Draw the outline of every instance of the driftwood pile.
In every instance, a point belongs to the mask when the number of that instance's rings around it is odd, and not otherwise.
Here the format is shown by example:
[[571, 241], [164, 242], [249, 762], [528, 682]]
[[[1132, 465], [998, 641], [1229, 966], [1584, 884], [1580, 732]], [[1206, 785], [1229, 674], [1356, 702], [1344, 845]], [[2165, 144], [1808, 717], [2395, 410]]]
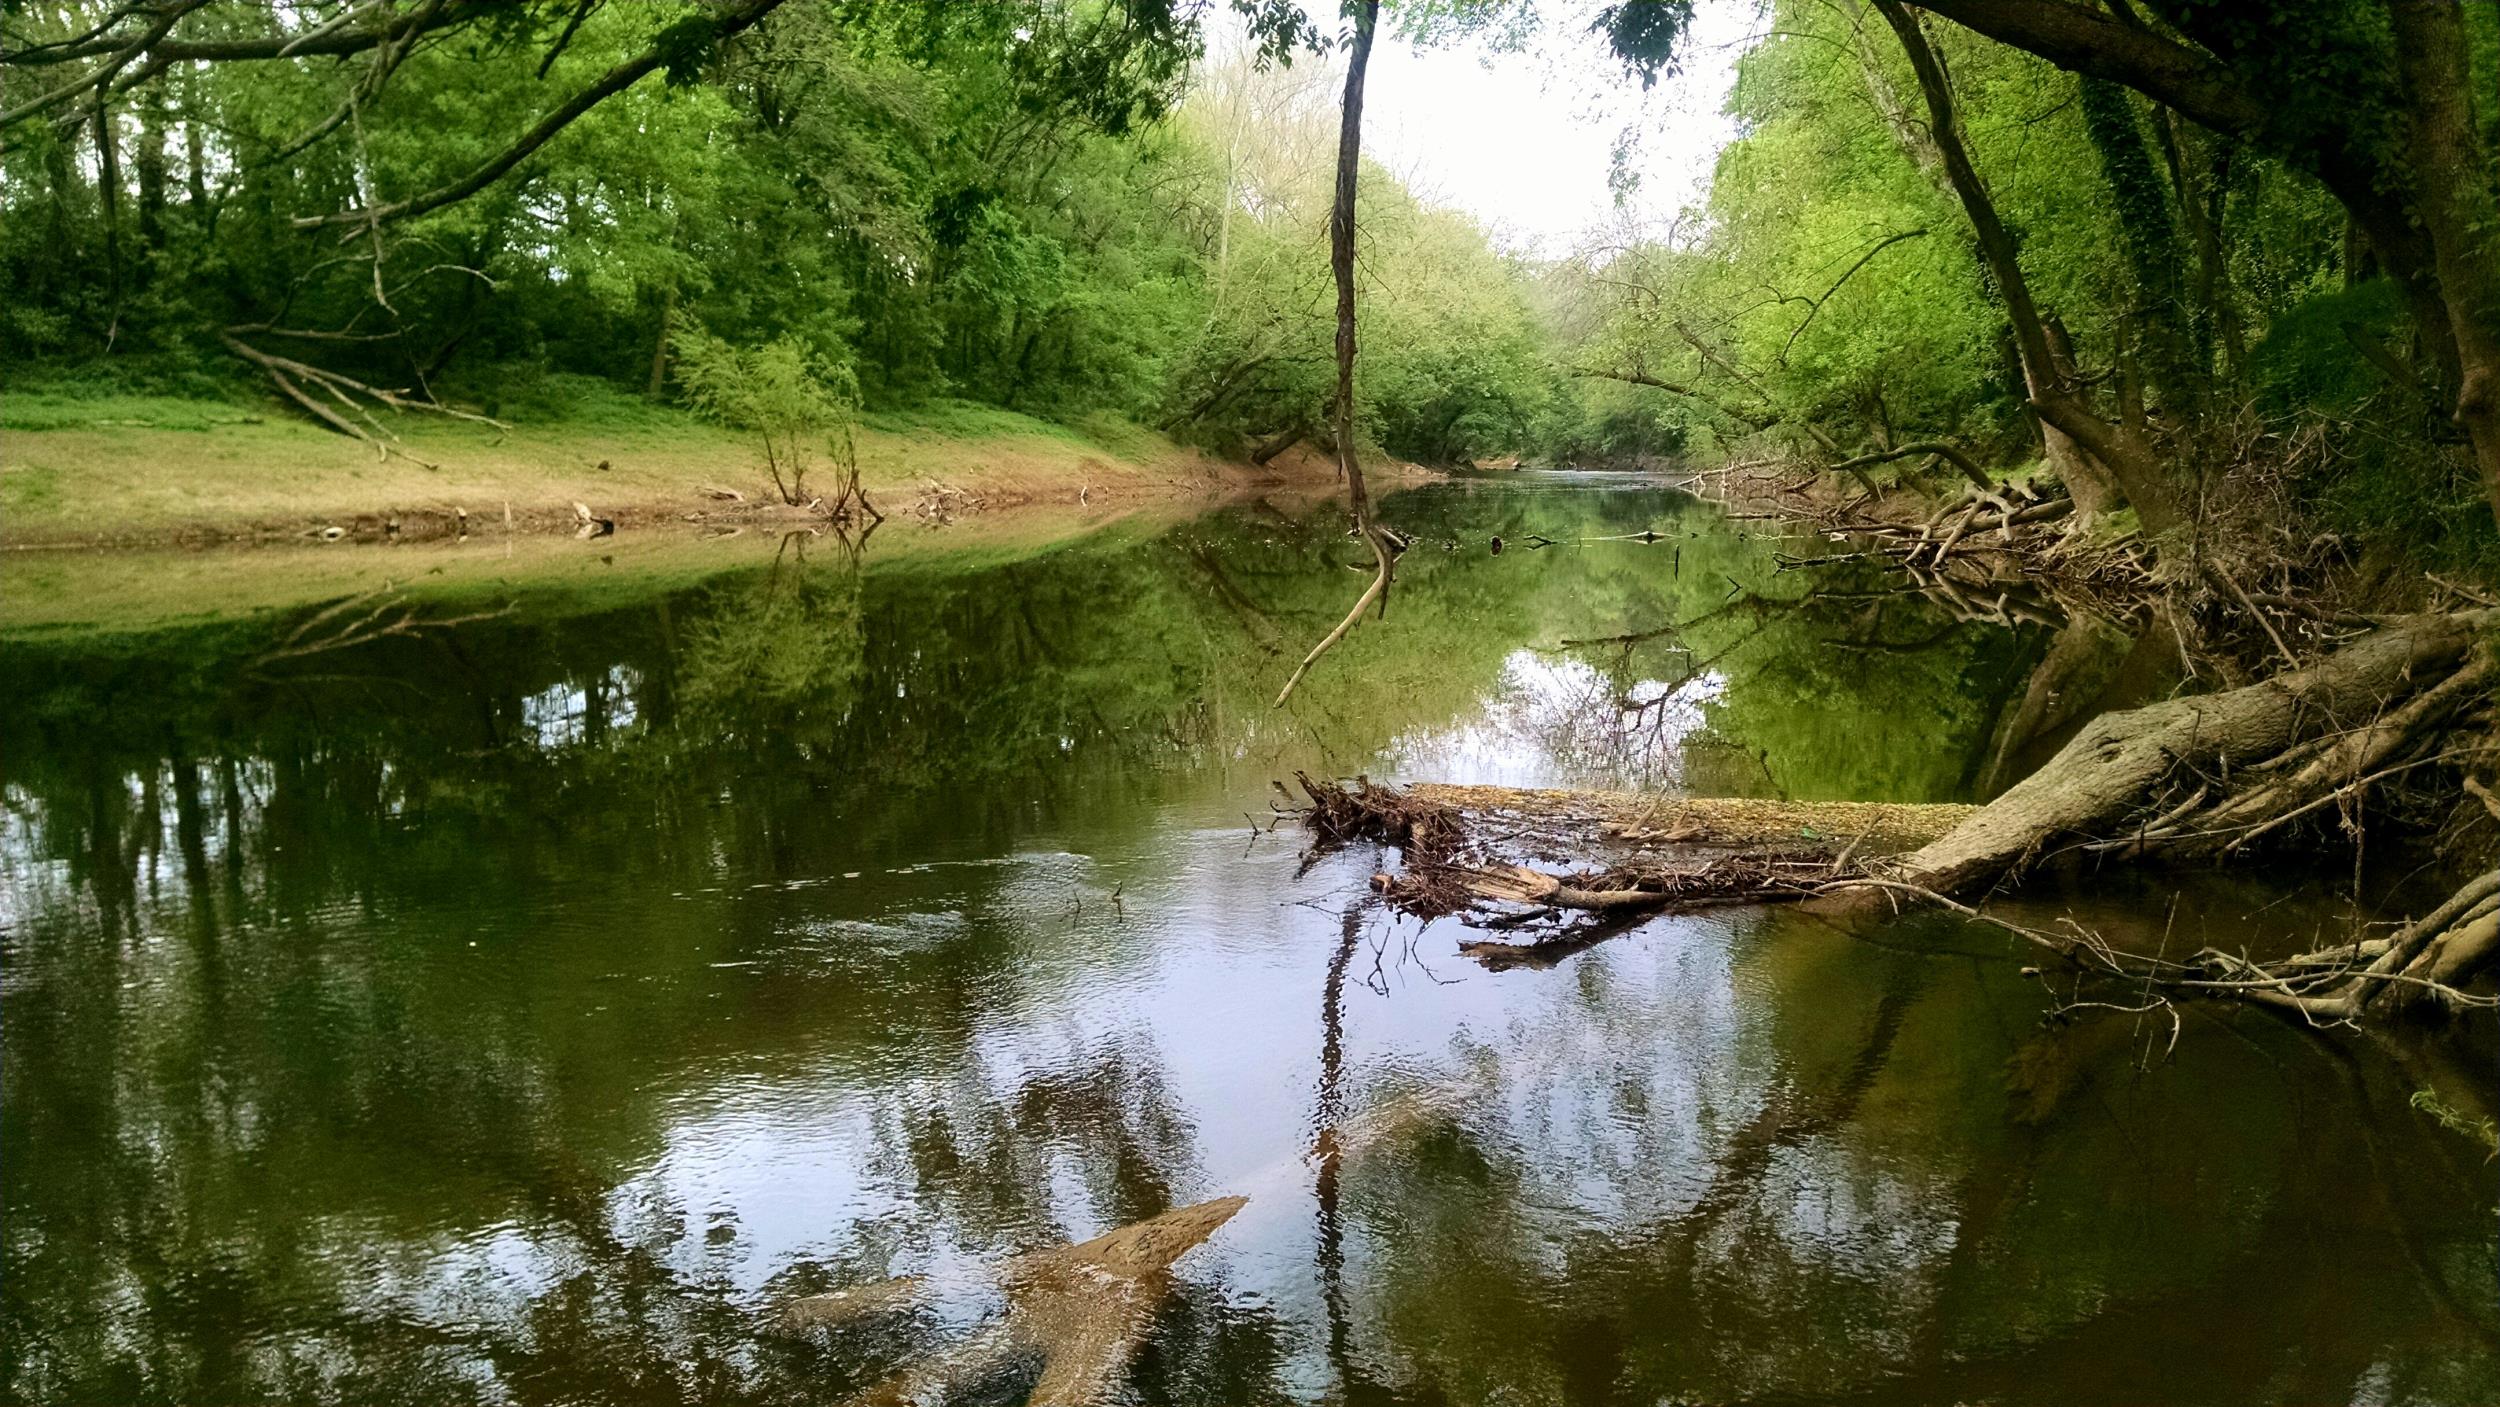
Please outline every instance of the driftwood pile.
[[2124, 616], [2150, 597], [2156, 585], [2152, 552], [2130, 534], [2103, 534], [2075, 517], [2071, 500], [2012, 482], [1967, 491], [1914, 522], [1882, 517], [1857, 501], [1811, 510], [1805, 515], [1817, 533], [1854, 550], [1816, 555], [1780, 555], [1782, 570], [1809, 570], [1854, 561], [1875, 561], [1900, 570], [1912, 586], [1961, 618], [2006, 625], [2059, 623], [2080, 612]]

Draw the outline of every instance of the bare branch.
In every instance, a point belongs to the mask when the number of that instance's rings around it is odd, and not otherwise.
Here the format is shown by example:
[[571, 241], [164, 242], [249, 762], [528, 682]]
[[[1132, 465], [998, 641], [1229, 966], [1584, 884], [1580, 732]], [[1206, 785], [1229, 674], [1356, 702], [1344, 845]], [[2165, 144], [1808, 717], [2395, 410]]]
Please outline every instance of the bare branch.
[[1958, 447], [1944, 441], [1918, 441], [1855, 457], [1830, 466], [1833, 470], [1854, 472], [1870, 466], [1919, 455], [1937, 455], [1949, 461], [1979, 489], [1988, 490], [1994, 487], [1993, 480]]
[[1809, 300], [1809, 311], [1784, 342], [1778, 361], [1784, 367], [1788, 354], [1794, 344], [1834, 294], [1885, 249], [1895, 244], [1927, 235], [1924, 228], [1888, 235], [1874, 244], [1818, 298]]

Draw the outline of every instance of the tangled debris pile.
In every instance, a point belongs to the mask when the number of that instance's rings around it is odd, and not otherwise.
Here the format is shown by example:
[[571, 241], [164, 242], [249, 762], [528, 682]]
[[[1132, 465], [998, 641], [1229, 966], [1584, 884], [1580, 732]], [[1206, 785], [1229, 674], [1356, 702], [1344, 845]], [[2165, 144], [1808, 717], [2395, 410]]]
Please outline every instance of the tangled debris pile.
[[[1978, 809], [1970, 806], [1768, 802], [1748, 799], [1643, 797], [1630, 794], [1422, 784], [1408, 788], [1326, 781], [1298, 772], [1296, 780], [1308, 802], [1302, 818], [1324, 844], [1370, 841], [1397, 846], [1405, 860], [1399, 872], [1374, 875], [1372, 887], [1402, 912], [1425, 918], [1464, 913], [1479, 926], [1502, 929], [1558, 910], [1603, 915], [1783, 901], [1815, 895], [1836, 879], [1868, 873], [1867, 864], [1940, 836]], [[1533, 868], [1521, 859], [1574, 865], [1562, 874]]]

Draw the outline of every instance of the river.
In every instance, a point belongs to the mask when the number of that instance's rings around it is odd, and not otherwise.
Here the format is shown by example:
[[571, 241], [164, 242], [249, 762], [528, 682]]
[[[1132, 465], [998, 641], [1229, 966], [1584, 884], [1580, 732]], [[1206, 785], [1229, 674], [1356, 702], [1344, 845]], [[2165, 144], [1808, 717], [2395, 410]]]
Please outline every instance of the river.
[[[1393, 920], [1368, 899], [1378, 854], [1310, 856], [1268, 803], [1292, 772], [1914, 802], [1977, 796], [2044, 638], [1953, 619], [1845, 569], [1780, 571], [1777, 541], [1638, 477], [1528, 475], [1408, 489], [1382, 515], [1416, 539], [1388, 611], [1321, 664], [1286, 710], [1267, 707], [1282, 676], [1363, 586], [1364, 554], [1328, 508], [1261, 503], [1014, 552], [901, 554], [802, 537], [648, 589], [552, 588], [233, 613], [140, 630], [23, 630], [7, 639], [0, 867], [0, 1341], [13, 1402], [841, 1402], [981, 1336], [1006, 1259], [1219, 1196], [1250, 1199], [1160, 1283], [1109, 1391], [1136, 1402], [2454, 1402], [2500, 1398], [2493, 1165], [2408, 1101], [2481, 1040], [2322, 1038], [2260, 1011], [2104, 1012], [2043, 1024], [2059, 999], [2003, 934], [1927, 913], [1847, 929], [1777, 908], [1658, 918], [1548, 966], [1489, 971], [1456, 955], [1460, 925]], [[2161, 881], [2116, 872], [2049, 880], [2007, 911], [2078, 918], [2142, 946], [2280, 946], [2344, 924], [2342, 863]], [[800, 1295], [926, 1275], [919, 1307], [793, 1332], [775, 1312]], [[956, 1376], [964, 1401], [1018, 1402], [1061, 1349], [1048, 1323]]]

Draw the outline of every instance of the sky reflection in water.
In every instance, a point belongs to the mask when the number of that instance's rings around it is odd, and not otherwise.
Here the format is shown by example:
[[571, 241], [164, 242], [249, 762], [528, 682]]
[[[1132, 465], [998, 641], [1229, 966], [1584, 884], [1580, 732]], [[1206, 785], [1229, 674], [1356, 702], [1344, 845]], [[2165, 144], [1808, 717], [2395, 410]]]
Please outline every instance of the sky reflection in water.
[[[1360, 581], [1332, 516], [1253, 507], [999, 561], [891, 569], [795, 553], [676, 592], [584, 605], [525, 598], [511, 616], [277, 671], [252, 663], [281, 620], [119, 638], [11, 642], [0, 964], [7, 1394], [24, 1401], [840, 1401], [997, 1312], [1000, 1259], [1229, 1193], [1250, 1204], [1186, 1259], [1121, 1392], [1138, 1401], [2467, 1400], [2500, 1386], [2488, 1166], [2404, 1106], [2432, 1053], [2329, 1047], [2251, 1013], [2196, 1013], [2171, 1064], [2137, 1071], [2145, 1035], [2125, 1016], [2043, 1031], [2044, 998], [2000, 939], [1925, 916], [1848, 934], [1790, 912], [1665, 917], [1546, 969], [1487, 974], [1453, 955], [1460, 928], [1394, 922], [1368, 904], [1369, 853], [1305, 861], [1290, 829], [1263, 835], [1269, 782], [1302, 768], [1461, 780], [1926, 800], [1966, 794], [2041, 641], [1951, 624], [1832, 574], [1777, 574], [1765, 546], [1663, 490], [1531, 481], [1439, 486], [1389, 503], [1418, 541], [1387, 622], [1366, 625], [1283, 715], [1264, 696]], [[2030, 902], [2125, 931], [2172, 921], [2183, 944], [2330, 922], [2325, 903], [2241, 874], [2198, 883], [2181, 905], [2120, 879]], [[768, 1311], [797, 1295], [908, 1273], [932, 1277], [930, 1307], [815, 1336], [776, 1332]], [[1491, 533], [1589, 537], [1654, 525], [1670, 540], [1486, 554]], [[1028, 1355], [973, 1395], [1015, 1401]]]

